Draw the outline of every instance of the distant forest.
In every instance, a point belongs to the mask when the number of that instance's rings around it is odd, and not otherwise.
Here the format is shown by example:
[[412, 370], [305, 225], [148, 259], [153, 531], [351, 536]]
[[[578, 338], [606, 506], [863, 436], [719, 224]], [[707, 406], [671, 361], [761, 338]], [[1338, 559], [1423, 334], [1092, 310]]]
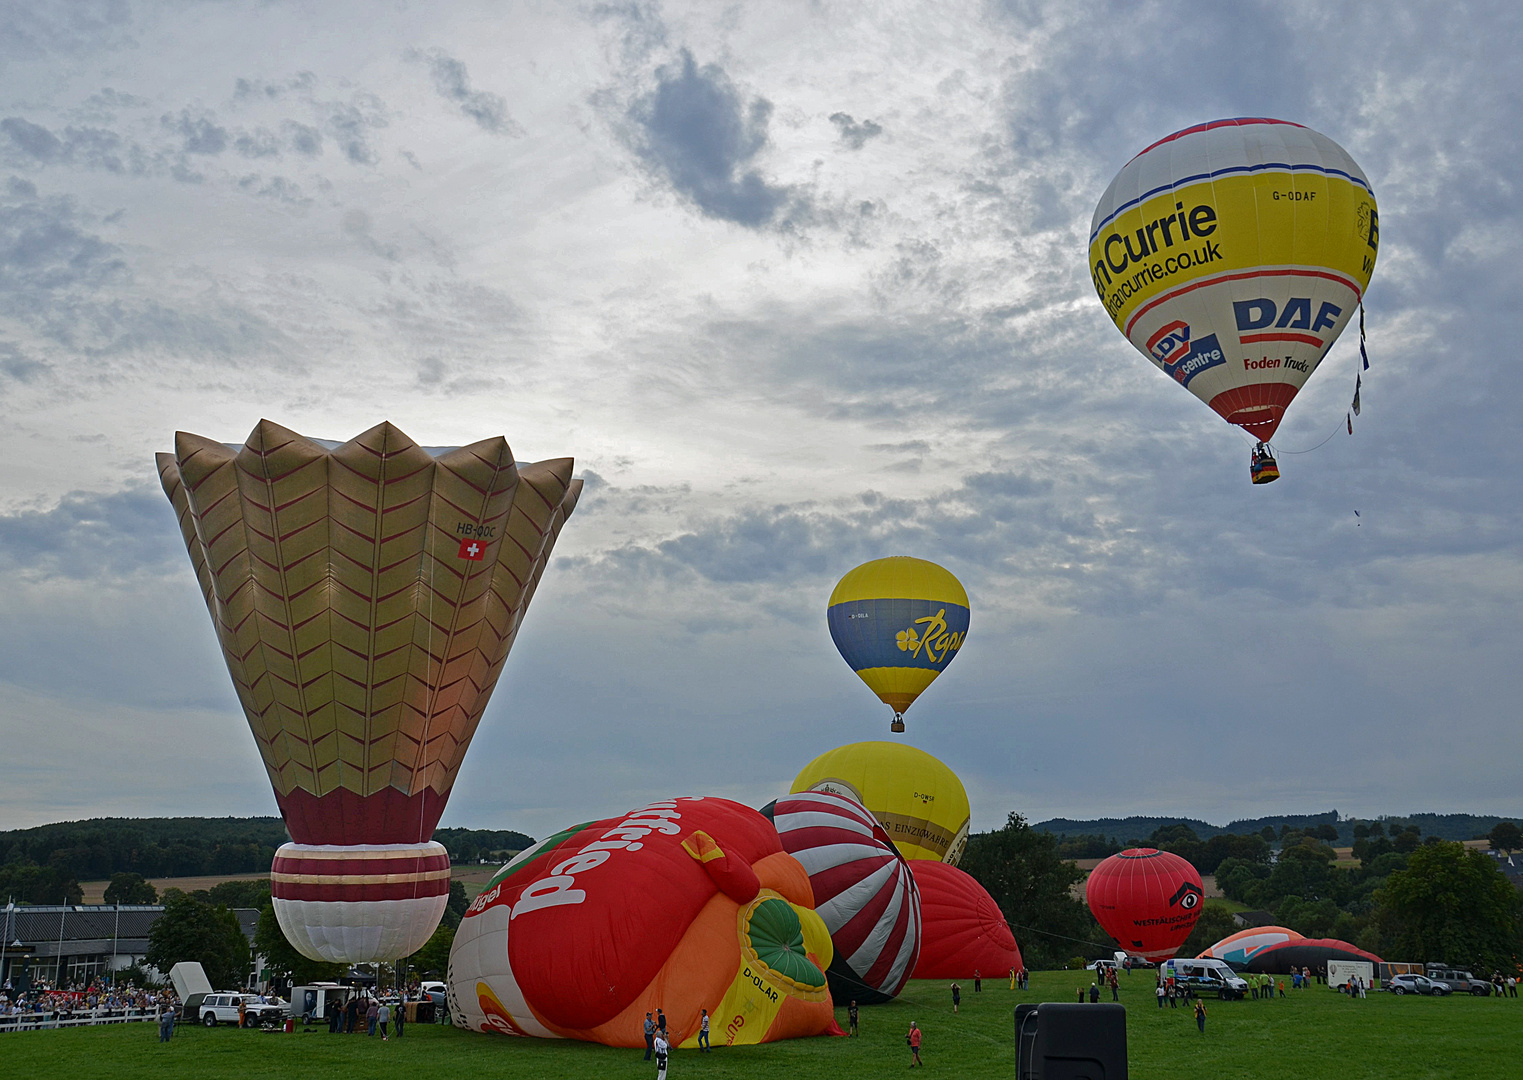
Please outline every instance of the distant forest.
[[1060, 849], [1066, 858], [1100, 858], [1128, 846], [1136, 846], [1153, 836], [1185, 825], [1202, 842], [1221, 836], [1245, 836], [1256, 834], [1272, 842], [1288, 833], [1313, 835], [1329, 843], [1350, 847], [1379, 823], [1391, 836], [1403, 831], [1415, 831], [1424, 837], [1455, 841], [1483, 838], [1504, 818], [1483, 815], [1422, 813], [1406, 815], [1385, 815], [1369, 819], [1341, 819], [1336, 809], [1323, 813], [1303, 815], [1282, 815], [1232, 821], [1223, 827], [1202, 820], [1183, 817], [1138, 816], [1084, 820], [1056, 818], [1033, 824], [1034, 831], [1050, 833], [1060, 838]]
[[[276, 848], [290, 840], [282, 819], [275, 817], [225, 818], [101, 818], [0, 832], [0, 901], [12, 889], [20, 901], [54, 904], [79, 895], [78, 881], [106, 880], [119, 873], [135, 873], [148, 878], [252, 874], [268, 873]], [[434, 839], [444, 845], [457, 865], [501, 857], [531, 846], [533, 838], [512, 830], [437, 829]]]

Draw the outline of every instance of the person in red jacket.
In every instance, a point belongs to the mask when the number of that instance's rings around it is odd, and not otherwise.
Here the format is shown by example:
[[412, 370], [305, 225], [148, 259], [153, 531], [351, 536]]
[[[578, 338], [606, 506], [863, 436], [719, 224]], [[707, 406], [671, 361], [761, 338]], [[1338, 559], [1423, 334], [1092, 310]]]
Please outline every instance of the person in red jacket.
[[911, 1050], [912, 1056], [911, 1067], [923, 1064], [919, 1054], [922, 1041], [922, 1033], [916, 1024], [912, 1020], [907, 1038], [907, 1042]]

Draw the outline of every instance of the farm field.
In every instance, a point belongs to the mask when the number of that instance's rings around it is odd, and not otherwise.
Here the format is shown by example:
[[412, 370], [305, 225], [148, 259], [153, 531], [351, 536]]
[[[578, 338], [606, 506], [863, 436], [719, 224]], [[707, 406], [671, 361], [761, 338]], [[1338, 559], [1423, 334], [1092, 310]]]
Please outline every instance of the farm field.
[[[1515, 1055], [1523, 999], [1413, 999], [1381, 994], [1356, 1002], [1323, 987], [1293, 993], [1281, 1001], [1208, 1002], [1207, 1033], [1200, 1036], [1188, 1010], [1158, 1010], [1151, 996], [1152, 977], [1140, 971], [1122, 979], [1122, 1003], [1127, 1005], [1131, 1077], [1140, 1080], [1210, 1077], [1214, 1080], [1279, 1080], [1287, 1076], [1337, 1076], [1341, 1080], [1506, 1075]], [[289, 1035], [181, 1026], [169, 1045], [158, 1045], [155, 1025], [143, 1024], [0, 1035], [0, 1051], [8, 1075], [42, 1078], [110, 1075], [115, 1080], [168, 1080], [215, 1077], [243, 1080], [284, 1080], [311, 1075], [333, 1080], [381, 1080], [436, 1075], [502, 1075], [549, 1080], [595, 1076], [603, 1080], [655, 1076], [642, 1052], [575, 1043], [511, 1039], [414, 1024], [402, 1040], [330, 1035], [324, 1030]], [[1021, 1001], [1073, 1001], [1090, 976], [1080, 972], [1036, 972], [1028, 993], [1011, 992], [1006, 982], [988, 981], [979, 995], [965, 982], [961, 1015], [952, 1016], [949, 992], [943, 983], [914, 982], [894, 1004], [862, 1010], [862, 1035], [857, 1039], [807, 1039], [699, 1054], [685, 1050], [674, 1055], [669, 1077], [733, 1080], [774, 1075], [796, 1080], [847, 1080], [882, 1076], [909, 1063], [903, 1035], [912, 1019], [925, 1031], [923, 1055], [928, 1073], [961, 1078], [1013, 1075], [1012, 1008]]]

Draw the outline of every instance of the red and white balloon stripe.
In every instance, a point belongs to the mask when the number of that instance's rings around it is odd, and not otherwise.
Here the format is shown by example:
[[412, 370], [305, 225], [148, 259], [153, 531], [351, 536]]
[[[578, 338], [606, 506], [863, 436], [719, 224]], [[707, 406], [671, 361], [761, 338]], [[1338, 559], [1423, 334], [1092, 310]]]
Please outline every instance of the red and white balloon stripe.
[[772, 818], [786, 851], [801, 863], [809, 875], [817, 912], [828, 927], [836, 953], [859, 983], [858, 991], [842, 990], [864, 1003], [873, 991], [890, 999], [900, 992], [913, 971], [920, 946], [921, 929], [920, 896], [911, 871], [873, 815], [850, 797], [826, 792], [803, 792], [779, 798], [772, 808]]
[[308, 958], [331, 961], [365, 962], [392, 960], [414, 953], [431, 936], [449, 900], [450, 868], [447, 850], [436, 842], [417, 844], [379, 845], [321, 845], [285, 844], [277, 851], [271, 871], [272, 900], [278, 922], [292, 946]]

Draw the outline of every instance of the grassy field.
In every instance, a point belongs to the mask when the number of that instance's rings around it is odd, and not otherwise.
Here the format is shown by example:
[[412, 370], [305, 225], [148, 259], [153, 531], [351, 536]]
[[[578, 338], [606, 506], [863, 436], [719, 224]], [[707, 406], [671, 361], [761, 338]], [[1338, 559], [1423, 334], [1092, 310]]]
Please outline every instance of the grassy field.
[[[1131, 1075], [1135, 1080], [1333, 1078], [1340, 1080], [1508, 1075], [1516, 1066], [1517, 1034], [1523, 1027], [1523, 999], [1400, 998], [1384, 993], [1357, 1002], [1322, 987], [1270, 1002], [1210, 1002], [1206, 1035], [1199, 1035], [1188, 1010], [1157, 1010], [1148, 973], [1123, 977], [1122, 1003], [1127, 1004]], [[266, 1034], [229, 1028], [180, 1027], [169, 1045], [159, 1045], [153, 1023], [106, 1027], [0, 1035], [3, 1074], [32, 1080], [100, 1075], [117, 1080], [287, 1080], [307, 1076], [362, 1080], [472, 1075], [523, 1078], [651, 1078], [655, 1067], [642, 1061], [643, 1052], [573, 1043], [513, 1039], [413, 1024], [402, 1041], [310, 1034]], [[893, 1004], [862, 1010], [861, 1038], [810, 1039], [699, 1054], [675, 1053], [669, 1077], [726, 1080], [774, 1075], [792, 1080], [846, 1080], [882, 1076], [908, 1066], [904, 1034], [913, 1018], [925, 1032], [923, 1052], [927, 1073], [959, 1078], [1008, 1077], [1013, 1073], [1012, 1007], [1020, 1001], [1072, 1001], [1087, 972], [1033, 973], [1031, 991], [1021, 995], [994, 981], [976, 996], [965, 983], [961, 1015], [953, 1016], [945, 984], [916, 982]]]

